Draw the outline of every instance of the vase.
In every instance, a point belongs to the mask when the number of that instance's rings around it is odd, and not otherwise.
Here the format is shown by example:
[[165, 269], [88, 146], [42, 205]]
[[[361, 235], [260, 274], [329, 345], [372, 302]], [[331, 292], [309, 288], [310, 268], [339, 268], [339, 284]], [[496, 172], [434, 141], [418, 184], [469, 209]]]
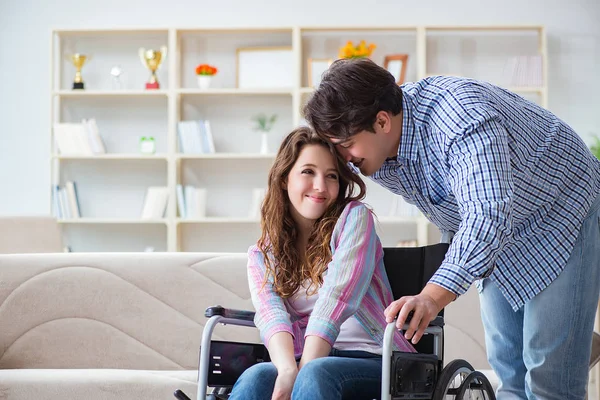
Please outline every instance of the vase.
[[261, 135], [261, 141], [260, 154], [268, 154], [269, 150], [268, 145], [268, 134], [265, 132], [264, 131]]
[[197, 77], [199, 89], [208, 89], [210, 86], [212, 80], [212, 76], [206, 75], [198, 75]]

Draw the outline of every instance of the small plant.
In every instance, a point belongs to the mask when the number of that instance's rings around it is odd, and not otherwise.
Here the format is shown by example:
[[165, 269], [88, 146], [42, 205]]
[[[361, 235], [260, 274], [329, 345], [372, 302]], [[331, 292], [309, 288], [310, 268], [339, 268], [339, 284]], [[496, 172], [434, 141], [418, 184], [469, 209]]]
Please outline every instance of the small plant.
[[373, 51], [376, 47], [376, 45], [372, 43], [367, 46], [365, 41], [361, 40], [359, 44], [355, 46], [352, 41], [348, 41], [346, 45], [339, 50], [339, 58], [346, 58], [344, 59], [353, 58], [361, 58], [370, 57]]
[[256, 122], [255, 130], [261, 132], [268, 132], [272, 129], [273, 125], [277, 119], [277, 114], [274, 114], [269, 117], [266, 114], [262, 113], [257, 115], [252, 119]]
[[594, 139], [595, 140], [593, 145], [590, 146], [590, 149], [595, 156], [600, 160], [600, 138], [596, 136]]
[[212, 76], [217, 74], [218, 70], [217, 68], [208, 64], [199, 64], [195, 69], [196, 76], [197, 75]]

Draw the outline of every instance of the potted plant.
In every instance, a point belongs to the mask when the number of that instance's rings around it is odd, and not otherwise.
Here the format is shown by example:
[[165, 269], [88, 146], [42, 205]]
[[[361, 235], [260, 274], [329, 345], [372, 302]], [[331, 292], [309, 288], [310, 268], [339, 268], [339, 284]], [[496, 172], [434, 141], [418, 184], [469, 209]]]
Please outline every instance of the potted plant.
[[198, 83], [199, 89], [209, 89], [213, 76], [217, 74], [218, 70], [217, 68], [208, 64], [200, 64], [195, 68], [195, 72], [197, 76]]
[[600, 160], [600, 137], [597, 136], [593, 139], [595, 140], [593, 145], [590, 146], [590, 149], [595, 156]]
[[339, 53], [339, 58], [363, 58], [370, 57], [373, 51], [376, 47], [376, 45], [372, 43], [367, 46], [365, 40], [361, 40], [358, 45], [354, 45], [352, 41], [348, 41], [346, 45], [340, 48]]
[[268, 154], [268, 132], [272, 129], [273, 125], [277, 119], [277, 115], [275, 113], [269, 117], [266, 114], [262, 113], [257, 115], [252, 119], [256, 122], [255, 129], [256, 131], [261, 132], [261, 141], [260, 154]]

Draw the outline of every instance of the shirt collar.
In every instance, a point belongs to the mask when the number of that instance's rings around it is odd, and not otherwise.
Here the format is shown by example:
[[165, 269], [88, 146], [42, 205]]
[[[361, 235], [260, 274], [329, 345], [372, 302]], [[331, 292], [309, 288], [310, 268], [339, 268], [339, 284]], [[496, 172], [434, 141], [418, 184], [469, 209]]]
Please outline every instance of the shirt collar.
[[407, 159], [415, 161], [418, 159], [416, 130], [414, 124], [414, 119], [412, 115], [412, 111], [410, 105], [410, 98], [407, 92], [403, 90], [402, 103], [402, 129], [398, 151], [397, 159], [399, 160]]

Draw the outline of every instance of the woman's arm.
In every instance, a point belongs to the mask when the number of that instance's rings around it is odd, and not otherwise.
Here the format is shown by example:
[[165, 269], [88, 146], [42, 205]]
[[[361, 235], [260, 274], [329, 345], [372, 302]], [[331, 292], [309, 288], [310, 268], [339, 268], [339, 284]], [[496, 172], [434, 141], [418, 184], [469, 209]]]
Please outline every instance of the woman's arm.
[[271, 361], [275, 366], [279, 373], [288, 373], [292, 371], [297, 372], [298, 368], [296, 363], [294, 351], [293, 336], [286, 332], [279, 332], [270, 337], [268, 348], [271, 360]]
[[[334, 230], [331, 241], [334, 248], [332, 260], [329, 264], [323, 284], [318, 293], [318, 299], [310, 316], [305, 335], [307, 342], [305, 346], [306, 360], [327, 355], [337, 338], [342, 323], [355, 313], [371, 283], [377, 260], [383, 256], [383, 251], [375, 230], [373, 216], [363, 203], [353, 202], [346, 208]], [[329, 345], [329, 349], [323, 345], [323, 341]]]
[[330, 353], [332, 347], [329, 342], [325, 340], [318, 336], [311, 335], [306, 337], [305, 342], [303, 353], [300, 362], [298, 366], [298, 370], [311, 361], [318, 358], [325, 357]]
[[[285, 333], [290, 337], [292, 358], [294, 357], [293, 338], [293, 332], [290, 317], [283, 301], [275, 292], [271, 282], [269, 281], [263, 286], [266, 272], [266, 268], [263, 260], [263, 256], [256, 246], [252, 246], [248, 252], [248, 262], [247, 269], [249, 285], [252, 301], [256, 312], [254, 320], [255, 324], [259, 331], [264, 344], [271, 351], [271, 346], [270, 341], [277, 333]], [[274, 351], [278, 351], [281, 346], [273, 346]]]

